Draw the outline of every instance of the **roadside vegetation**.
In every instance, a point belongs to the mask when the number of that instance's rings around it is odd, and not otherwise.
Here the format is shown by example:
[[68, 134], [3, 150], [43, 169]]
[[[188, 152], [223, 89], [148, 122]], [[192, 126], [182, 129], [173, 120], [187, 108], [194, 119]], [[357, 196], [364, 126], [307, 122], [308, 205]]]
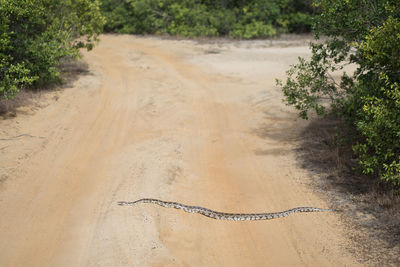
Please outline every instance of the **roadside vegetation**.
[[228, 36], [234, 38], [246, 39], [272, 37], [280, 33], [299, 33], [311, 31], [312, 17], [314, 10], [311, 4], [312, 0], [251, 0], [247, 1], [239, 0], [220, 0], [216, 1], [206, 0], [101, 0], [103, 13], [107, 19], [105, 31], [109, 32], [139, 34], [166, 34], [174, 36], [190, 37], [205, 36]]
[[[321, 36], [329, 37], [324, 43], [316, 43], [311, 45], [312, 57], [308, 60], [300, 58], [298, 64], [294, 65], [287, 73], [287, 80], [277, 82], [283, 89], [286, 103], [295, 107], [299, 110], [299, 116], [307, 119], [311, 110], [320, 116], [333, 115], [345, 122], [350, 131], [345, 135], [340, 132], [341, 138], [348, 141], [352, 145], [354, 156], [358, 164], [358, 169], [361, 173], [372, 176], [377, 176], [399, 188], [400, 182], [400, 2], [396, 0], [315, 0], [314, 5], [321, 13], [315, 17], [315, 35], [317, 39]], [[334, 74], [342, 71], [345, 66], [350, 64], [356, 67], [356, 71], [352, 73], [343, 73], [339, 79], [334, 79]]]
[[37, 87], [60, 81], [60, 73], [59, 66], [63, 58], [79, 58], [79, 48], [92, 49], [97, 40], [97, 36], [101, 33], [105, 20], [100, 12], [98, 0], [70, 0], [66, 1], [48, 0], [0, 0], [0, 99], [11, 99], [22, 89], [28, 87]]

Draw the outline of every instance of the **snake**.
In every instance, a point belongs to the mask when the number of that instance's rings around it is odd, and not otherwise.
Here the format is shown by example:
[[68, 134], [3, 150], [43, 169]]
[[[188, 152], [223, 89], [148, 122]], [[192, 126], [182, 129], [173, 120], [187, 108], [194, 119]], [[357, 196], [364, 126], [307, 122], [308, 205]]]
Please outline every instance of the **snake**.
[[171, 208], [180, 209], [186, 212], [191, 213], [198, 213], [204, 216], [214, 219], [219, 220], [242, 221], [270, 220], [280, 218], [286, 217], [294, 213], [315, 212], [338, 211], [333, 209], [327, 209], [311, 207], [297, 207], [279, 212], [263, 213], [228, 213], [216, 211], [206, 208], [198, 206], [192, 206], [186, 205], [176, 202], [165, 201], [157, 199], [148, 198], [144, 198], [132, 202], [120, 201], [117, 205], [124, 206], [133, 206], [142, 203], [149, 203], [158, 205], [167, 208]]

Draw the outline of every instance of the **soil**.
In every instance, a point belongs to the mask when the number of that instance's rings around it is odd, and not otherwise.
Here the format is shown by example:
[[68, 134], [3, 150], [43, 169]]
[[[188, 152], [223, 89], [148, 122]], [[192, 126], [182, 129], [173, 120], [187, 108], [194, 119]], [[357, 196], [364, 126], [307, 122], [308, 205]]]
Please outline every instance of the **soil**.
[[98, 47], [83, 56], [88, 67], [71, 86], [60, 91], [46, 93], [41, 106], [24, 105], [16, 109], [15, 114], [0, 121], [0, 215], [0, 266], [291, 266], [295, 265], [318, 266], [361, 266], [363, 254], [354, 254], [348, 248], [357, 243], [349, 237], [349, 230], [338, 212], [295, 214], [283, 219], [243, 222], [217, 221], [195, 214], [149, 205], [122, 207], [117, 205], [117, 201], [131, 201], [141, 198], [156, 198], [228, 212], [246, 213], [279, 211], [299, 206], [337, 207], [337, 202], [331, 202], [313, 189], [309, 170], [298, 161], [299, 142], [310, 123], [297, 118], [296, 112], [283, 104], [281, 91], [275, 84], [275, 78], [284, 78], [289, 65], [296, 63], [298, 56], [308, 57], [310, 53], [304, 37], [292, 40], [232, 42], [213, 40], [206, 41], [168, 40], [160, 38], [113, 35], [103, 35]]
[[329, 116], [324, 118], [314, 119], [304, 130], [299, 140], [297, 161], [309, 172], [311, 179], [310, 184], [316, 192], [324, 196], [332, 205], [342, 208], [341, 218], [344, 223], [348, 237], [353, 241], [347, 249], [364, 265], [381, 266], [400, 266], [400, 195], [396, 192], [397, 188], [390, 183], [382, 180], [378, 177], [365, 176], [357, 172], [357, 157], [352, 150], [349, 136], [357, 136], [353, 129], [349, 128], [345, 123]]

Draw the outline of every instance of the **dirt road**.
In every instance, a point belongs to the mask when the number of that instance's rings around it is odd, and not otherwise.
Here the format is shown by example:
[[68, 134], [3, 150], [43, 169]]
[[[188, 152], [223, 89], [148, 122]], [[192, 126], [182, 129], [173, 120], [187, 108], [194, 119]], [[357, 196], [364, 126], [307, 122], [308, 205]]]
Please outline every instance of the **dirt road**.
[[294, 46], [284, 42], [280, 46], [269, 42], [203, 43], [122, 36], [103, 36], [100, 44], [92, 52], [84, 54], [84, 59], [89, 65], [89, 73], [80, 77], [73, 87], [56, 93], [58, 100], [34, 112], [18, 112], [17, 117], [0, 122], [1, 129], [0, 144], [1, 167], [0, 172], [0, 266], [295, 266], [357, 265], [343, 247], [347, 242], [337, 214], [333, 213], [296, 214], [286, 218], [268, 221], [246, 222], [217, 221], [202, 216], [145, 204], [134, 207], [119, 207], [117, 201], [131, 201], [145, 197], [158, 198], [228, 212], [272, 212], [299, 206], [329, 207], [307, 185], [307, 173], [297, 165], [293, 149], [306, 122], [297, 119], [294, 111], [284, 106], [279, 89], [275, 87], [275, 78], [284, 77], [284, 71], [300, 56], [308, 56], [307, 45]]

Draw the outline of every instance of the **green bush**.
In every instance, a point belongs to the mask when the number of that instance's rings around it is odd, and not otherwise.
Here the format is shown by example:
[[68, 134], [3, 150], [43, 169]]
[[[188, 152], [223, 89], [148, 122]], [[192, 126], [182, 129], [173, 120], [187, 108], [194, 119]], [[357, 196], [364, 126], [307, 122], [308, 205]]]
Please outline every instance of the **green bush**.
[[[315, 20], [316, 38], [321, 34], [331, 37], [323, 44], [311, 44], [312, 56], [310, 60], [302, 59], [287, 72], [288, 76], [285, 83], [278, 81], [278, 85], [282, 86], [286, 103], [294, 106], [300, 111], [299, 115], [306, 119], [310, 110], [314, 111], [319, 115], [325, 115], [327, 110], [326, 102], [330, 103], [331, 111], [356, 129], [359, 135], [354, 138], [353, 150], [358, 157], [360, 171], [365, 174], [376, 175], [396, 185], [400, 185], [400, 94], [399, 90], [400, 74], [400, 2], [396, 1], [376, 0], [319, 0], [315, 2], [321, 13]], [[333, 72], [341, 71], [346, 64], [354, 64], [358, 69], [350, 76], [345, 73], [341, 77], [340, 81], [332, 78]]]
[[311, 31], [312, 19], [312, 15], [307, 13], [298, 12], [294, 13], [284, 16], [286, 24], [287, 30], [290, 32], [302, 33], [306, 33]]
[[27, 86], [41, 86], [61, 79], [58, 67], [60, 60], [65, 57], [78, 57], [80, 48], [91, 49], [104, 24], [104, 20], [100, 13], [98, 1], [80, 0], [66, 0], [62, 1], [50, 0], [0, 0], [0, 90], [1, 98], [8, 99], [13, 97], [19, 90]]
[[266, 37], [270, 37], [275, 36], [277, 32], [273, 26], [268, 24], [264, 24], [261, 22], [257, 21], [253, 21], [253, 22], [245, 24], [244, 25], [239, 23], [234, 25], [232, 30], [229, 35], [230, 37], [244, 39], [249, 39]]
[[103, 13], [107, 18], [106, 31], [121, 33], [148, 34], [167, 34], [191, 37], [198, 36], [227, 36], [246, 39], [272, 36], [284, 32], [305, 32], [311, 29], [310, 15], [313, 11], [311, 4], [308, 0], [274, 0], [268, 1], [262, 0], [240, 1], [224, 0], [226, 1], [192, 0], [132, 0], [128, 1], [116, 0], [101, 0]]
[[395, 184], [400, 186], [400, 88], [399, 84], [390, 82], [387, 76], [383, 75], [379, 80], [382, 84], [380, 89], [383, 96], [363, 96], [361, 100], [363, 104], [363, 108], [358, 113], [359, 119], [356, 123], [357, 128], [363, 136], [363, 142], [357, 142], [353, 147], [355, 151], [359, 156], [359, 162], [362, 168], [363, 173], [368, 174], [377, 174], [382, 178]]

